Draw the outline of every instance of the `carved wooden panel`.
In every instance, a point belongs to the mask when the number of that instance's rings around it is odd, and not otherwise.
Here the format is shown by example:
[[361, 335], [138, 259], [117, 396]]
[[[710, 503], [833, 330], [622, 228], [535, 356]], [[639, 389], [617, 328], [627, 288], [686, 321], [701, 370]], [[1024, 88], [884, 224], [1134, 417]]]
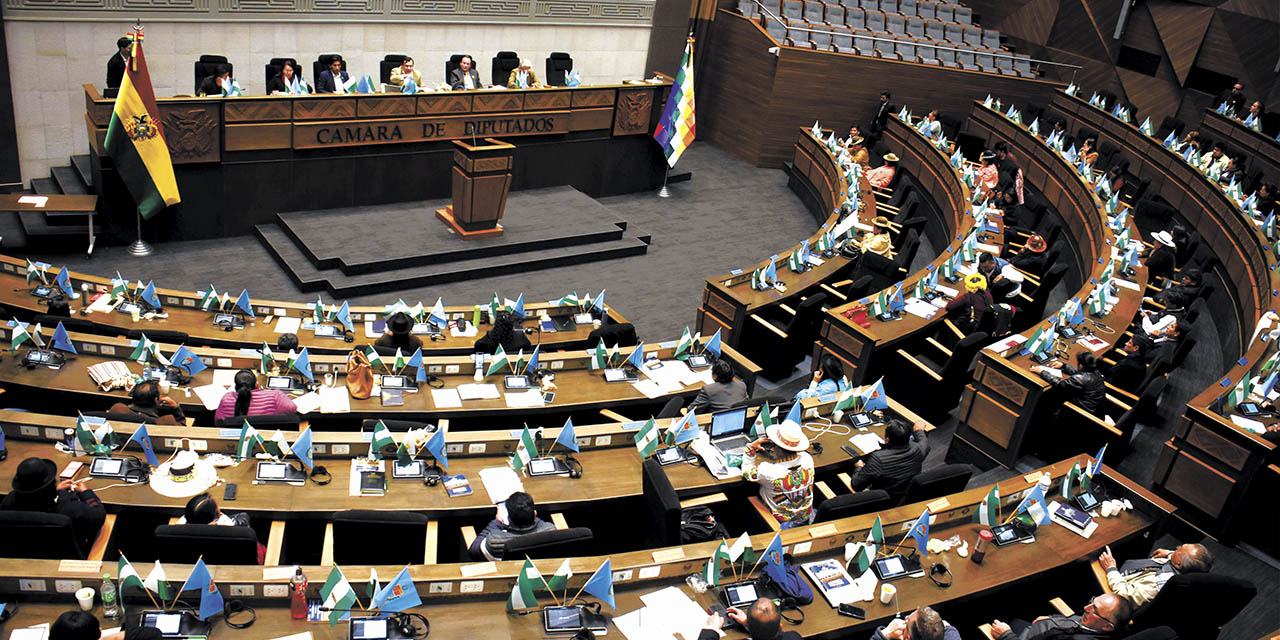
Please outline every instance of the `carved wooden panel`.
[[224, 102], [224, 117], [226, 122], [281, 121], [288, 121], [292, 114], [292, 100], [288, 98], [276, 98], [272, 99], [246, 101], [234, 100]]
[[1184, 451], [1180, 451], [1175, 457], [1164, 485], [1165, 489], [1199, 509], [1211, 517], [1220, 515], [1235, 484], [1234, 480], [1215, 470], [1205, 463]]
[[218, 162], [220, 158], [220, 130], [217, 110], [219, 105], [188, 105], [176, 106], [161, 109], [165, 138], [173, 163], [178, 164], [202, 162]]
[[967, 424], [980, 434], [1002, 448], [1008, 448], [1018, 419], [1018, 414], [1006, 408], [985, 393], [979, 392], [973, 396], [967, 420]]
[[532, 91], [524, 95], [524, 110], [552, 109], [563, 109], [571, 107], [571, 91]]
[[510, 169], [511, 165], [512, 157], [508, 156], [489, 158], [481, 158], [474, 160], [472, 170], [474, 172], [489, 172]]
[[422, 96], [417, 97], [417, 113], [422, 114], [452, 114], [469, 113], [472, 108], [472, 94], [456, 92], [442, 95]]
[[1017, 380], [1005, 375], [994, 368], [986, 368], [981, 381], [986, 388], [995, 392], [1020, 407], [1024, 405], [1029, 391], [1027, 387], [1022, 384]]
[[828, 339], [832, 345], [848, 352], [854, 359], [862, 360], [864, 350], [867, 345], [863, 342], [863, 338], [859, 335], [852, 334], [850, 329], [841, 324], [831, 323], [831, 330], [828, 335]]
[[496, 93], [481, 93], [473, 96], [473, 111], [479, 113], [488, 112], [519, 111], [523, 109], [523, 103], [524, 93], [498, 92]]
[[572, 107], [576, 108], [585, 107], [610, 106], [614, 103], [615, 90], [611, 89], [601, 89], [599, 90], [577, 90], [573, 92], [572, 99]]
[[698, 331], [706, 335], [714, 334], [718, 330], [728, 334], [731, 330], [731, 326], [723, 322], [713, 314], [707, 313], [703, 309], [699, 309]]
[[608, 129], [612, 123], [613, 115], [613, 110], [608, 107], [592, 109], [575, 109], [569, 113], [570, 124], [569, 131], [584, 131]]
[[712, 289], [708, 289], [707, 292], [706, 306], [711, 310], [722, 317], [732, 320], [736, 314], [736, 307], [732, 302], [725, 299]]
[[619, 90], [616, 105], [613, 131], [613, 135], [630, 135], [647, 133], [653, 104], [653, 92], [651, 88], [632, 90]]
[[415, 100], [409, 96], [386, 96], [382, 97], [362, 98], [357, 101], [358, 117], [363, 118], [414, 115], [415, 107]]
[[1187, 444], [1198, 448], [1206, 454], [1239, 471], [1243, 470], [1249, 458], [1249, 451], [1231, 442], [1200, 424], [1193, 424], [1186, 437]]
[[293, 104], [293, 120], [316, 120], [353, 118], [356, 113], [356, 98], [314, 98], [312, 99], [294, 99]]
[[240, 151], [274, 149], [289, 149], [292, 141], [292, 126], [288, 123], [256, 123], [227, 125], [225, 129], [224, 142], [224, 149], [228, 151]]

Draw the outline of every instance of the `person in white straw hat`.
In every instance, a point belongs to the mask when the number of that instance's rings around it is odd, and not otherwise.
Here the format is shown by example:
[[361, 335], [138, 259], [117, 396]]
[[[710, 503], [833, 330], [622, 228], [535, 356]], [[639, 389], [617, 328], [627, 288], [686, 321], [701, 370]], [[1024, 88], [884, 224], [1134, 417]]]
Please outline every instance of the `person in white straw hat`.
[[1145, 257], [1143, 263], [1147, 269], [1149, 278], [1159, 278], [1166, 279], [1171, 276], [1176, 265], [1176, 246], [1172, 234], [1168, 231], [1160, 231], [1153, 234], [1152, 237], [1156, 244]]
[[512, 70], [509, 76], [507, 87], [511, 89], [538, 88], [542, 86], [532, 68], [532, 62], [527, 58], [522, 58], [520, 62], [520, 66]]
[[771, 425], [767, 428], [765, 437], [748, 444], [744, 451], [743, 470], [744, 479], [760, 484], [760, 497], [784, 529], [809, 524], [813, 505], [812, 488], [814, 480], [814, 466], [812, 458], [806, 451], [809, 447], [809, 441], [800, 424], [790, 420], [786, 420], [781, 423]]

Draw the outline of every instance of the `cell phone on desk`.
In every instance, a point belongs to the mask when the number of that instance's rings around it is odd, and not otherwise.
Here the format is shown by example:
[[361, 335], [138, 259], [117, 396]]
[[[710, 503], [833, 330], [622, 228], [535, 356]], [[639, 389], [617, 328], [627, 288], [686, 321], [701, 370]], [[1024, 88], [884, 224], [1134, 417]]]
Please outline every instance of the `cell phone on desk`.
[[844, 602], [837, 607], [837, 611], [839, 614], [861, 620], [866, 620], [866, 613], [864, 609]]
[[73, 479], [84, 465], [84, 463], [80, 461], [70, 461], [59, 475], [60, 478], [65, 479]]
[[225, 485], [223, 499], [226, 501], [232, 501], [236, 500], [238, 489], [238, 483], [229, 483]]

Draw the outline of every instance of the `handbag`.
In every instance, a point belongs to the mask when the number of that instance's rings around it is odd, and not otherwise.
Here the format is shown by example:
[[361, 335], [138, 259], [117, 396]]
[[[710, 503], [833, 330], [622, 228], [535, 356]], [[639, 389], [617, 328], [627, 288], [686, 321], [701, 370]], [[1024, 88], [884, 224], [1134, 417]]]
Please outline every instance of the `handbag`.
[[371, 396], [374, 383], [373, 375], [370, 364], [365, 354], [357, 350], [352, 350], [348, 355], [346, 370], [346, 384], [351, 397], [357, 399], [366, 399]]
[[803, 577], [799, 569], [794, 563], [794, 558], [789, 554], [784, 554], [780, 572], [766, 569], [763, 577], [768, 579], [772, 587], [782, 594], [784, 603], [790, 598], [790, 606], [807, 605], [813, 602], [814, 596], [812, 589]]

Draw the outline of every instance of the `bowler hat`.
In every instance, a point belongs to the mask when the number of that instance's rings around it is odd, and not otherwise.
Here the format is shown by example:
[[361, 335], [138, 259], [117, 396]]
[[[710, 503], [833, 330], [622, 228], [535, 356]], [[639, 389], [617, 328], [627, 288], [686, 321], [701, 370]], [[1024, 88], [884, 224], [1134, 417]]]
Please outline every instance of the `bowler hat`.
[[12, 480], [12, 488], [15, 493], [34, 493], [47, 488], [55, 482], [57, 470], [56, 464], [52, 460], [32, 457], [24, 460], [19, 464]]

